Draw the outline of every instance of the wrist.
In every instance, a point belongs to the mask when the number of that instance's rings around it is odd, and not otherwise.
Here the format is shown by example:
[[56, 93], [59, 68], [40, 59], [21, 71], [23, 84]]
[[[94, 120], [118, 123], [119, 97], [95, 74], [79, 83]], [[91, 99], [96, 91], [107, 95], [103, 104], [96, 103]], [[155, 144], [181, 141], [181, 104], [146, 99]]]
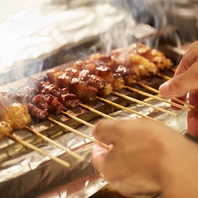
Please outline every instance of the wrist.
[[174, 198], [181, 197], [179, 198], [186, 197], [198, 197], [197, 182], [198, 184], [198, 147], [195, 143], [190, 141], [185, 137], [181, 136], [179, 137], [173, 137], [169, 143], [163, 146], [163, 153], [159, 163], [161, 188], [164, 195], [164, 197], [169, 197]]

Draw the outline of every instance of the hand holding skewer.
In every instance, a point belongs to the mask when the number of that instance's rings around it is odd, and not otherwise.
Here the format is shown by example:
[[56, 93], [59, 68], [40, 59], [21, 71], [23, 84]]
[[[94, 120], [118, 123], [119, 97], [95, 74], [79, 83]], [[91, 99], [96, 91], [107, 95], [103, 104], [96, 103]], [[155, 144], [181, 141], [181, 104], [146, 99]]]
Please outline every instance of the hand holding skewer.
[[198, 75], [197, 70], [198, 72], [198, 53], [196, 49], [197, 49], [198, 45], [198, 40], [190, 45], [183, 57], [176, 70], [174, 77], [170, 80], [161, 85], [159, 89], [160, 93], [162, 96], [171, 98], [174, 97], [178, 98], [181, 100], [185, 101], [188, 93], [189, 93], [189, 103], [195, 106], [195, 108], [188, 112], [188, 126], [189, 132], [193, 135], [197, 135], [198, 133], [198, 116], [197, 118], [198, 112], [198, 100], [197, 102], [198, 94], [198, 81], [197, 79]]

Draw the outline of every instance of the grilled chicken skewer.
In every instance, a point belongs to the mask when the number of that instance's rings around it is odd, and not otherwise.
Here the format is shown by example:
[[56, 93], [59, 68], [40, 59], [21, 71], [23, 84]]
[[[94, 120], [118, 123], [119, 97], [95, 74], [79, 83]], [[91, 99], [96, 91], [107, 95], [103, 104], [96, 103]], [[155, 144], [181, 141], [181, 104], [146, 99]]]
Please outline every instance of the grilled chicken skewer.
[[[115, 79], [112, 72], [111, 72], [110, 68], [104, 67], [100, 67], [101, 70], [99, 74], [105, 78], [105, 80], [102, 78], [93, 74], [89, 74], [89, 70], [83, 70], [79, 71], [75, 69], [69, 68], [68, 68], [64, 71], [60, 71], [50, 70], [47, 74], [49, 81], [52, 83], [62, 87], [69, 87], [69, 90], [75, 94], [81, 99], [84, 101], [88, 100], [96, 100], [94, 99], [102, 100], [107, 103], [109, 102], [96, 96], [97, 94], [100, 96], [102, 91], [105, 97], [105, 95], [110, 95], [108, 94], [112, 93], [115, 95], [117, 93], [112, 91], [114, 86], [115, 91], [124, 87], [124, 81], [119, 74], [119, 77]], [[154, 109], [157, 109], [163, 112], [176, 116], [178, 114], [153, 106]], [[124, 107], [119, 106], [112, 102], [111, 101], [111, 105], [124, 109]], [[132, 80], [134, 74], [130, 74], [130, 77], [128, 74], [128, 79]], [[143, 104], [143, 103], [144, 102], [136, 100], [132, 101], [140, 104]], [[122, 98], [129, 99], [126, 96], [119, 94], [119, 97], [124, 97]], [[134, 110], [132, 113], [140, 115], [136, 112]], [[144, 104], [145, 105], [150, 106], [149, 104], [145, 103]], [[78, 63], [78, 65], [82, 64], [84, 63], [80, 62], [82, 63]], [[97, 90], [100, 89], [99, 94], [98, 93]], [[93, 88], [91, 87], [90, 89], [90, 86], [94, 86]], [[113, 86], [110, 83], [112, 82]], [[97, 79], [97, 81], [93, 80]], [[92, 89], [95, 88], [96, 90]], [[130, 111], [131, 113], [131, 110], [127, 110]], [[144, 117], [144, 115], [141, 116]], [[132, 100], [131, 98], [130, 101]]]
[[[139, 80], [143, 79], [150, 76], [155, 75], [161, 70], [168, 69], [172, 66], [170, 60], [165, 58], [164, 54], [155, 50], [154, 54], [153, 55], [150, 51], [146, 57], [152, 57], [153, 58], [149, 58], [154, 62], [149, 62], [149, 60], [144, 57], [139, 55], [141, 51], [142, 55], [144, 51], [149, 51], [147, 50], [140, 50], [139, 54], [134, 54], [132, 55], [136, 57], [130, 57], [131, 53], [128, 53], [126, 49], [122, 49], [122, 53], [124, 53], [125, 58], [115, 58], [120, 54], [119, 49], [115, 52], [112, 52], [112, 57], [105, 56], [101, 54], [93, 54], [88, 60], [84, 61], [78, 61], [74, 63], [73, 67], [79, 69], [90, 69], [92, 73], [97, 74], [99, 69], [100, 71], [100, 76], [101, 74], [101, 69], [103, 74], [106, 78], [104, 79], [111, 79], [110, 75], [109, 73], [105, 75], [104, 68], [103, 70], [100, 68], [104, 66], [110, 68], [113, 74], [111, 76], [114, 74], [120, 75], [123, 77], [124, 83], [119, 87], [123, 88], [127, 88], [128, 89], [127, 85], [132, 85], [139, 82]], [[173, 106], [177, 106], [179, 104], [172, 103]], [[183, 106], [181, 105], [177, 108], [183, 108]], [[125, 64], [125, 66], [121, 65], [119, 64]], [[185, 103], [186, 106], [189, 103]], [[187, 109], [184, 107], [185, 110], [189, 110]], [[130, 60], [125, 61], [128, 59]], [[191, 107], [190, 104], [189, 107]]]
[[67, 148], [62, 146], [63, 145], [58, 144], [54, 141], [50, 139], [45, 136], [27, 126], [30, 124], [31, 120], [30, 116], [27, 110], [26, 106], [20, 103], [12, 103], [8, 108], [4, 116], [4, 120], [12, 126], [13, 130], [18, 130], [24, 128], [28, 129], [30, 131], [48, 142], [65, 151], [77, 159], [78, 159], [83, 162], [84, 158]]
[[57, 158], [52, 156], [46, 152], [17, 137], [12, 135], [12, 133], [14, 130], [18, 130], [23, 128], [31, 122], [31, 119], [27, 109], [26, 109], [25, 105], [24, 105], [20, 103], [12, 103], [14, 104], [10, 105], [5, 113], [4, 117], [4, 121], [0, 121], [0, 136], [1, 138], [5, 136], [6, 136], [20, 143], [26, 147], [27, 147], [43, 155], [47, 156], [53, 160], [54, 161], [68, 168], [70, 167], [70, 164], [61, 159]]

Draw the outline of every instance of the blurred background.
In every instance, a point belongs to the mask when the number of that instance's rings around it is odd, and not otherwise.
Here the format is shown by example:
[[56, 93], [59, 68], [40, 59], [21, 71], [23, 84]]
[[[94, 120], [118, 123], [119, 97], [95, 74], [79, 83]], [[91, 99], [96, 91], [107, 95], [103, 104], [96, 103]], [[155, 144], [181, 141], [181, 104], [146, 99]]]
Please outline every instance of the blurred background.
[[12, 0], [0, 0], [1, 9], [0, 16], [0, 21], [1, 21], [12, 15], [16, 13], [32, 6], [34, 6], [40, 3], [46, 1], [44, 0], [33, 0], [35, 1], [27, 0], [18, 0], [16, 4], [16, 1], [14, 4]]

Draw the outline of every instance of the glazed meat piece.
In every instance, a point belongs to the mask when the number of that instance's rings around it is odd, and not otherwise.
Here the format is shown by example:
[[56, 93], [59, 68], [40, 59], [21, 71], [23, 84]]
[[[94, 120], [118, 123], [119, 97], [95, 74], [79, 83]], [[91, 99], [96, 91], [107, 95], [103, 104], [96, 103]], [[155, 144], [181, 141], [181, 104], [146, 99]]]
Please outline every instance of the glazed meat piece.
[[112, 91], [113, 90], [112, 85], [105, 80], [101, 77], [96, 75], [91, 74], [90, 76], [89, 71], [90, 70], [83, 70], [81, 71], [80, 72], [78, 78], [79, 80], [84, 82], [88, 84], [88, 85], [97, 89], [98, 91], [98, 95], [100, 96], [104, 96], [109, 95]]
[[59, 98], [61, 94], [61, 90], [58, 86], [58, 85], [51, 84], [50, 82], [46, 81], [40, 81], [42, 82], [38, 82], [37, 85], [39, 89], [39, 93], [42, 94], [51, 94], [56, 97]]
[[155, 49], [151, 49], [150, 47], [140, 43], [136, 42], [132, 44], [131, 44], [128, 49], [130, 50], [128, 51], [142, 56], [149, 60], [151, 62], [152, 62], [157, 65], [157, 67], [161, 70], [168, 69], [173, 66], [173, 65], [170, 59], [166, 58], [163, 52], [160, 51]]
[[66, 75], [67, 75], [73, 78], [77, 78], [79, 75], [79, 70], [72, 68], [66, 68], [64, 71]]
[[118, 64], [116, 61], [109, 56], [106, 56], [100, 53], [95, 53], [97, 54], [92, 54], [89, 59], [89, 60], [93, 62], [98, 66], [106, 66], [112, 68], [117, 66]]
[[65, 88], [69, 87], [70, 82], [72, 81], [72, 77], [65, 73], [62, 74], [58, 77], [56, 82], [59, 87], [61, 88]]
[[33, 118], [35, 118], [39, 120], [46, 120], [49, 115], [48, 111], [45, 109], [43, 110], [30, 103], [29, 104], [28, 102], [27, 107], [29, 111], [29, 112]]
[[55, 85], [58, 84], [57, 81], [58, 77], [62, 75], [62, 74], [65, 72], [57, 69], [52, 69], [50, 70], [45, 74], [47, 75], [47, 79], [48, 79], [50, 83], [55, 84]]
[[72, 93], [76, 95], [78, 99], [79, 98], [82, 102], [87, 102], [95, 100], [96, 96], [97, 96], [98, 90], [95, 88], [90, 86], [84, 82], [79, 80], [78, 78], [73, 78], [69, 86], [70, 93]]
[[8, 135], [11, 134], [11, 133], [13, 130], [12, 126], [7, 122], [3, 121], [0, 121], [0, 138], [4, 138], [3, 137]]
[[[90, 73], [90, 71], [88, 70], [83, 69], [83, 70], [77, 72], [77, 70], [72, 68], [67, 68], [64, 73], [63, 73], [56, 79], [57, 85], [61, 88], [65, 88], [66, 86], [69, 90], [69, 93], [72, 93], [76, 95], [79, 100], [89, 102], [87, 101], [93, 100], [96, 96], [97, 93], [100, 96], [109, 95], [112, 90], [113, 89], [111, 84], [106, 82], [106, 80], [99, 76]], [[58, 76], [56, 75], [55, 75], [53, 76]]]
[[59, 101], [63, 104], [64, 104], [65, 107], [69, 109], [75, 108], [75, 107], [79, 106], [80, 102], [81, 102], [77, 97], [75, 94], [67, 93], [65, 94], [61, 94], [59, 98]]
[[21, 129], [23, 128], [31, 122], [31, 118], [28, 112], [28, 110], [25, 105], [24, 105], [20, 103], [14, 103], [10, 105], [7, 110], [4, 117], [4, 121], [8, 122], [12, 127], [15, 130]]
[[47, 110], [49, 114], [53, 114], [57, 115], [61, 113], [61, 112], [66, 110], [66, 109], [62, 103], [60, 103], [56, 97], [50, 94], [46, 94], [46, 95], [43, 94], [39, 94], [32, 99], [32, 103], [36, 105], [39, 108], [43, 110]]
[[158, 70], [157, 66], [153, 63], [151, 62], [147, 59], [139, 55], [134, 53], [130, 53], [126, 51], [120, 50], [120, 54], [117, 49], [116, 52], [112, 51], [111, 55], [120, 65], [124, 65], [125, 66], [130, 70], [134, 71], [135, 72], [137, 76], [137, 80], [144, 79], [142, 78], [148, 77], [154, 75], [158, 72]]
[[129, 85], [131, 85], [136, 82], [137, 78], [137, 74], [132, 70], [131, 70], [125, 66], [121, 65], [119, 65], [119, 67], [118, 65], [116, 69], [115, 67], [115, 74], [122, 76], [123, 80], [124, 80], [124, 84]]
[[46, 94], [50, 94], [56, 97], [58, 100], [60, 102], [67, 108], [69, 109], [72, 108], [79, 106], [80, 101], [77, 97], [76, 95], [69, 93], [69, 91], [68, 87], [66, 88], [62, 88], [58, 87], [58, 85], [51, 84], [50, 82], [42, 81], [38, 83], [39, 89], [40, 89], [40, 93], [45, 95]]

